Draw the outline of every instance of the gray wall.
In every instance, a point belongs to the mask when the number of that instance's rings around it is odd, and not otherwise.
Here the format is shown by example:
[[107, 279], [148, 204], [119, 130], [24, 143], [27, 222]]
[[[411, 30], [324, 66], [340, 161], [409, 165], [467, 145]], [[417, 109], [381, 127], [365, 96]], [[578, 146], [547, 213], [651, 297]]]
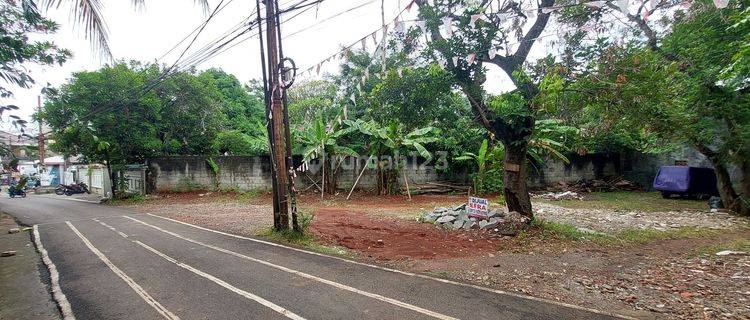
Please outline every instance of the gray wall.
[[[150, 159], [148, 162], [149, 172], [148, 192], [161, 191], [175, 191], [187, 189], [213, 189], [217, 178], [206, 161], [207, 157], [197, 156], [176, 156]], [[241, 190], [260, 189], [271, 189], [270, 175], [271, 169], [269, 157], [263, 156], [259, 157], [231, 156], [211, 157], [217, 164], [219, 168], [218, 180], [220, 189], [237, 189]], [[404, 170], [410, 183], [419, 183], [448, 180], [464, 183], [468, 181], [466, 172], [455, 174], [447, 174], [428, 167], [420, 167], [421, 162], [416, 165], [409, 160]], [[339, 189], [350, 189], [365, 165], [364, 159], [358, 162], [349, 157], [337, 170], [337, 184]], [[313, 180], [319, 184], [321, 172], [316, 167], [315, 161], [308, 172], [297, 172], [296, 184], [298, 189], [304, 189], [311, 185]], [[374, 170], [366, 169], [356, 188], [362, 190], [375, 189], [377, 184], [377, 176]], [[300, 158], [295, 158], [295, 167], [300, 165]]]
[[[710, 167], [710, 163], [700, 154], [692, 149], [686, 148], [680, 151], [659, 155], [636, 153], [622, 154], [593, 154], [582, 156], [570, 155], [570, 165], [556, 160], [548, 160], [544, 165], [530, 168], [529, 183], [530, 187], [541, 187], [562, 181], [570, 183], [581, 180], [623, 178], [631, 180], [648, 189], [659, 167], [663, 165], [672, 165], [679, 160], [687, 161], [688, 165]], [[148, 191], [176, 191], [182, 189], [213, 189], [217, 178], [210, 168], [204, 156], [176, 156], [151, 159], [148, 163]], [[257, 189], [271, 189], [270, 174], [271, 170], [269, 157], [219, 156], [212, 159], [219, 165], [219, 188], [244, 190]], [[433, 168], [421, 166], [421, 160], [415, 165], [412, 158], [408, 158], [407, 164], [404, 170], [410, 183], [421, 183], [433, 181], [450, 181], [470, 185], [470, 179], [466, 170], [448, 173]], [[338, 189], [349, 190], [365, 164], [363, 159], [358, 162], [349, 157], [337, 170]], [[320, 181], [320, 170], [312, 169], [306, 173], [298, 171], [296, 180], [298, 189], [302, 190], [312, 185], [311, 180]], [[372, 190], [376, 188], [377, 176], [374, 170], [367, 169], [357, 185], [359, 190]], [[295, 158], [295, 166], [299, 166], [300, 158]]]

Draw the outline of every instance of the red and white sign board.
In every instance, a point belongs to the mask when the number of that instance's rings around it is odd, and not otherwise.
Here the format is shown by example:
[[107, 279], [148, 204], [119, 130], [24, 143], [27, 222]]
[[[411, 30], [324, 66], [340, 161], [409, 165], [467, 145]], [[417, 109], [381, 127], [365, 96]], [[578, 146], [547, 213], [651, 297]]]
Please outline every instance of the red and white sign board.
[[473, 197], [469, 197], [469, 200], [467, 208], [468, 216], [478, 218], [484, 218], [488, 217], [489, 213], [489, 203], [488, 199]]

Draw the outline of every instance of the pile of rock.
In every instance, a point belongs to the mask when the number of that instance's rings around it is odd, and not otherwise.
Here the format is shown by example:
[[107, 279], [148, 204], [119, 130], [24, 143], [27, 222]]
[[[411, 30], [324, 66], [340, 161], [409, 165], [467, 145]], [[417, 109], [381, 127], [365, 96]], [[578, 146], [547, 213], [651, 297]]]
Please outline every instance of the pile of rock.
[[421, 218], [422, 221], [432, 223], [441, 228], [451, 230], [455, 230], [462, 229], [466, 230], [473, 229], [483, 229], [498, 232], [504, 235], [515, 235], [521, 230], [526, 228], [528, 219], [515, 212], [506, 213], [498, 209], [494, 209], [490, 211], [487, 217], [469, 217], [465, 204], [461, 204], [450, 208], [442, 207], [437, 207], [431, 212], [424, 214]]
[[531, 197], [537, 198], [557, 201], [562, 200], [584, 200], [583, 196], [575, 192], [571, 191], [566, 191], [564, 192], [558, 192], [560, 193], [551, 192], [540, 194], [535, 194]]

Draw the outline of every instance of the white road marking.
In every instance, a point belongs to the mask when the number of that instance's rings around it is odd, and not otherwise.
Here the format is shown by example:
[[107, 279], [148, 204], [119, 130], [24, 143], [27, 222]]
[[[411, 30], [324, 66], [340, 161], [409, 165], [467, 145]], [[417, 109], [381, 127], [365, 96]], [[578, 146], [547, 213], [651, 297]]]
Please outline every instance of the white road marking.
[[426, 279], [453, 285], [467, 287], [492, 293], [508, 296], [560, 306], [618, 318], [632, 320], [638, 320], [638, 318], [603, 311], [595, 309], [552, 300], [495, 289], [444, 279], [388, 268], [329, 255], [288, 246], [258, 239], [233, 234], [207, 228], [170, 218], [148, 213], [145, 214], [157, 218], [170, 221], [201, 230], [236, 238], [265, 244], [290, 250], [341, 261], [352, 264], [370, 267], [372, 268], [399, 274]]
[[61, 288], [59, 282], [59, 274], [55, 265], [49, 257], [48, 253], [41, 243], [40, 234], [38, 230], [38, 225], [33, 225], [33, 234], [35, 246], [40, 253], [42, 257], [43, 262], [47, 268], [50, 274], [52, 295], [60, 310], [63, 320], [74, 320], [76, 319], [72, 311], [71, 306]]
[[106, 227], [115, 232], [119, 234], [120, 236], [124, 238], [128, 238], [128, 235], [107, 224], [103, 222], [98, 219], [92, 219], [95, 221]]
[[73, 224], [68, 221], [66, 223], [73, 231], [96, 256], [110, 268], [113, 272], [130, 286], [145, 302], [151, 306], [161, 315], [166, 319], [179, 320], [180, 318], [175, 315], [163, 306], [146, 292], [146, 291], [131, 278], [116, 266], [83, 235]]
[[41, 197], [51, 199], [61, 200], [74, 201], [88, 203], [97, 204], [101, 204], [101, 201], [94, 201], [76, 198], [65, 196], [64, 198], [59, 196], [41, 195], [34, 195], [37, 197]]
[[224, 253], [237, 257], [258, 263], [286, 272], [294, 274], [298, 276], [316, 281], [329, 285], [339, 289], [348, 291], [408, 309], [439, 319], [448, 320], [456, 320], [458, 319], [416, 306], [391, 298], [358, 289], [353, 287], [329, 280], [325, 279], [299, 271], [258, 259], [242, 254], [185, 237], [181, 235], [147, 223], [137, 219], [127, 216], [122, 216], [124, 217], [155, 229], [180, 239], [196, 244]]
[[[244, 297], [257, 302], [291, 319], [300, 320], [304, 320], [306, 319], [292, 312], [263, 298], [238, 288], [216, 277], [177, 260], [137, 240], [129, 240], [141, 246], [151, 252], [176, 265], [196, 274], [209, 280], [227, 289]], [[105, 223], [98, 221], [102, 225], [114, 231], [118, 231], [115, 228], [110, 226]]]

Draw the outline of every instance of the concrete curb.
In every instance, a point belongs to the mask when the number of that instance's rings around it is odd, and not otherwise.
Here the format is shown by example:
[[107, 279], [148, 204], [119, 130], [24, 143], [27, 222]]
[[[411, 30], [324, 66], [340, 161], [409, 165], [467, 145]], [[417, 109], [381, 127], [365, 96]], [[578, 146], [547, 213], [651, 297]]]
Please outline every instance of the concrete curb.
[[51, 281], [52, 296], [59, 309], [64, 320], [76, 320], [69, 303], [59, 284], [59, 274], [56, 267], [49, 257], [48, 253], [41, 243], [40, 236], [37, 225], [33, 225], [33, 235], [35, 247], [42, 257], [42, 260], [49, 272]]

